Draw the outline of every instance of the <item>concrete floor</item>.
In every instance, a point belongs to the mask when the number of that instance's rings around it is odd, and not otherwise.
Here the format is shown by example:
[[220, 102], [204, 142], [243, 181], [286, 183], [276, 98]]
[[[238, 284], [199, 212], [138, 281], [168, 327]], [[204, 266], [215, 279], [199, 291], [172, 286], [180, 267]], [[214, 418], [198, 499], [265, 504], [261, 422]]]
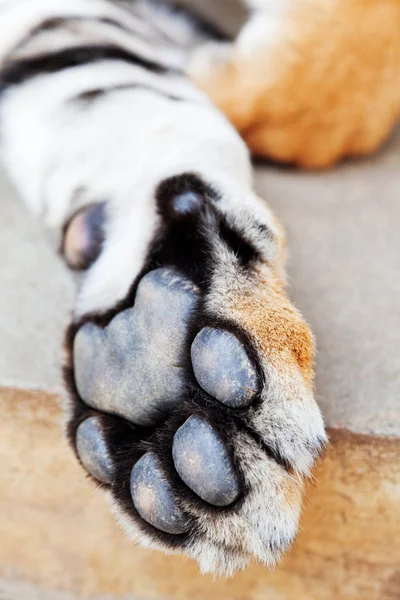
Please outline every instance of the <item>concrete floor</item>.
[[55, 251], [49, 234], [40, 223], [33, 218], [16, 196], [2, 174], [0, 174], [0, 290], [0, 329], [1, 333], [0, 350], [0, 386], [30, 389], [38, 389], [59, 392], [61, 387], [60, 370], [62, 355], [63, 332], [67, 324], [74, 295], [73, 280]]
[[[289, 269], [291, 295], [312, 326], [318, 345], [316, 389], [317, 398], [329, 426], [348, 428], [355, 432], [394, 435], [400, 434], [400, 412], [398, 402], [400, 383], [399, 355], [400, 341], [400, 237], [398, 233], [400, 222], [400, 128], [379, 155], [362, 161], [347, 163], [327, 173], [304, 173], [267, 166], [257, 168], [257, 185], [260, 193], [273, 207], [287, 228], [290, 254]], [[63, 331], [68, 321], [73, 299], [74, 285], [71, 277], [54, 251], [48, 232], [26, 212], [5, 179], [0, 176], [0, 332], [0, 386], [58, 392], [61, 388], [60, 371]]]
[[383, 435], [398, 435], [400, 431], [400, 411], [398, 398], [400, 386], [400, 237], [398, 232], [400, 223], [400, 130], [397, 131], [380, 154], [365, 160], [342, 165], [330, 172], [315, 174], [282, 171], [272, 168], [259, 170], [258, 183], [264, 197], [268, 199], [287, 229], [290, 255], [289, 268], [291, 296], [309, 321], [316, 336], [318, 348], [317, 365], [316, 396], [330, 427], [348, 427], [353, 431]]

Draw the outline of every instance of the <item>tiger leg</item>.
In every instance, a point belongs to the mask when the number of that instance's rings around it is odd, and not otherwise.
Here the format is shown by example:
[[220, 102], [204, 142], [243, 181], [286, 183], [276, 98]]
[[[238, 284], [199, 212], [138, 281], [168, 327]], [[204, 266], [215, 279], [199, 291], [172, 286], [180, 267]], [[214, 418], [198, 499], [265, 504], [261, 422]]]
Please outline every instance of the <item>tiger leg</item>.
[[192, 78], [226, 114], [255, 155], [310, 168], [326, 167], [345, 157], [367, 154], [377, 149], [387, 137], [400, 115], [400, 0], [337, 0], [322, 3], [318, 0], [286, 0], [279, 2], [268, 0], [250, 0], [250, 17], [234, 44], [209, 43], [195, 51], [188, 70]]
[[67, 433], [77, 458], [101, 491], [106, 493], [126, 532], [145, 546], [183, 553], [197, 560], [203, 571], [230, 574], [247, 564], [252, 556], [272, 567], [296, 537], [304, 483], [326, 441], [322, 418], [313, 397], [313, 339], [306, 322], [290, 302], [285, 291], [283, 231], [269, 209], [254, 193], [248, 149], [228, 121], [182, 74], [176, 49], [158, 41], [151, 24], [101, 1], [12, 0], [0, 14], [0, 108], [2, 154], [10, 175], [29, 207], [63, 236], [62, 245], [67, 264], [83, 272], [73, 318], [67, 337], [65, 374], [69, 392], [66, 404]]

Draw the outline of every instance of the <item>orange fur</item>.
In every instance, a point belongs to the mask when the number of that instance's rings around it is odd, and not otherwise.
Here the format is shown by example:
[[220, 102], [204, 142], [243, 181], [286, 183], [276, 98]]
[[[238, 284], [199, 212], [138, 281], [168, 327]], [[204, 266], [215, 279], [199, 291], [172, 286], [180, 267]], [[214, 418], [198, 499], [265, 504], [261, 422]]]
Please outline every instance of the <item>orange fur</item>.
[[290, 302], [286, 295], [280, 279], [268, 271], [261, 269], [255, 274], [250, 293], [246, 286], [235, 294], [226, 295], [226, 309], [231, 316], [256, 342], [259, 349], [269, 362], [278, 368], [283, 374], [294, 365], [297, 365], [306, 383], [311, 388], [313, 380], [313, 371], [314, 347], [313, 338], [309, 328], [299, 313]]
[[[242, 135], [254, 154], [311, 168], [326, 167], [345, 157], [367, 154], [377, 149], [387, 137], [400, 115], [400, 0], [287, 0], [288, 7], [282, 19], [277, 40], [271, 42], [267, 35], [252, 45], [250, 39], [240, 39], [224, 61], [209, 59], [206, 70], [193, 61], [191, 75], [226, 114]], [[261, 10], [255, 18], [268, 20], [270, 14]]]

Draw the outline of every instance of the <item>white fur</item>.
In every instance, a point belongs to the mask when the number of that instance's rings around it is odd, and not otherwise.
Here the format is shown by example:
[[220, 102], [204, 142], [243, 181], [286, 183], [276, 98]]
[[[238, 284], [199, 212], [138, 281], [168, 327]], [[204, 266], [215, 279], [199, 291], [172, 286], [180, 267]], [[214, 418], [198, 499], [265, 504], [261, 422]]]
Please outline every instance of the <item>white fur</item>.
[[[263, 60], [263, 78], [273, 80], [281, 75], [276, 71], [274, 50], [279, 52], [287, 27], [288, 19], [290, 12], [290, 4], [288, 0], [249, 0], [246, 2], [253, 11], [234, 42], [219, 42], [211, 41], [203, 44], [192, 52], [187, 70], [194, 81], [200, 82], [211, 77], [216, 77], [219, 69], [223, 69], [232, 62], [239, 64], [241, 60], [245, 61], [262, 56]], [[269, 56], [271, 61], [267, 62]]]
[[287, 16], [289, 9], [289, 4], [288, 0], [257, 0], [251, 3], [256, 4], [256, 10], [242, 29], [239, 35], [235, 46], [235, 50], [243, 59], [250, 58], [263, 50], [264, 55], [267, 48], [272, 49], [282, 42], [282, 38], [287, 22]]

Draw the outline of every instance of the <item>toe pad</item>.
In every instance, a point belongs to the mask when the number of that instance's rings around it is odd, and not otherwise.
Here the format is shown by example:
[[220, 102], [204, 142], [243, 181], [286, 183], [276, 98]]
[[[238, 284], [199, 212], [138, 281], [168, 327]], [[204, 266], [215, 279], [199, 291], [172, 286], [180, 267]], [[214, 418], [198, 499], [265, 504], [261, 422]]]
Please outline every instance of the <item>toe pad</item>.
[[187, 420], [176, 432], [173, 443], [173, 458], [175, 467], [178, 473], [187, 486], [205, 501], [216, 506], [227, 506], [234, 502], [240, 494], [240, 485], [227, 450], [222, 440], [216, 431], [201, 417], [194, 415]]
[[184, 368], [186, 346], [185, 341], [186, 330], [193, 311], [197, 306], [199, 289], [172, 269], [164, 268], [152, 271], [143, 277], [138, 287], [134, 307], [121, 312], [103, 329], [89, 322], [83, 325], [75, 337], [73, 350], [75, 379], [78, 391], [83, 401], [94, 408], [120, 416], [138, 425], [151, 426], [157, 423], [165, 413], [179, 404], [185, 389]]
[[105, 210], [105, 203], [100, 203], [88, 206], [81, 209], [72, 217], [66, 228], [63, 243], [63, 252], [67, 263], [71, 268], [80, 270], [88, 268], [98, 257], [102, 249], [104, 238]]
[[163, 474], [158, 460], [152, 452], [148, 452], [136, 463], [132, 470], [131, 477], [131, 493], [133, 502], [136, 509], [142, 518], [156, 528], [167, 533], [174, 534], [182, 534], [189, 530], [189, 522], [188, 518], [178, 505], [172, 490], [167, 480]]
[[199, 333], [192, 344], [191, 355], [194, 373], [199, 384], [205, 391], [222, 403], [233, 408], [247, 407], [258, 392], [259, 384], [256, 370], [247, 355], [245, 348], [235, 336], [227, 331], [209, 327], [205, 327]]
[[105, 441], [100, 417], [90, 417], [81, 423], [77, 429], [76, 438], [76, 445], [78, 454], [81, 461], [86, 470], [96, 479], [104, 483], [112, 483], [114, 476], [114, 469], [108, 449]]

